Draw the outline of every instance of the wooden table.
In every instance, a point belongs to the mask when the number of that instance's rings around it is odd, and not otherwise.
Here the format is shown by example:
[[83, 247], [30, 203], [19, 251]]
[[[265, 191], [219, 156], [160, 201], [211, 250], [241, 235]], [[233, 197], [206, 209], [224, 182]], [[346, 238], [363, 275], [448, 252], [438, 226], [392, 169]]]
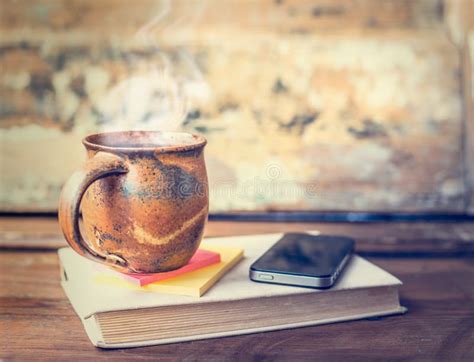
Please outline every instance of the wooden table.
[[401, 292], [401, 303], [409, 309], [406, 315], [281, 331], [142, 348], [111, 350], [103, 350], [93, 347], [86, 335], [79, 319], [74, 313], [60, 286], [56, 249], [64, 245], [55, 218], [24, 218], [2, 217], [0, 223], [0, 358], [33, 359], [111, 359], [115, 360], [142, 359], [160, 359], [253, 360], [269, 359], [300, 360], [319, 359], [323, 360], [349, 358], [353, 360], [382, 359], [407, 359], [474, 360], [474, 223], [378, 223], [374, 224], [320, 223], [279, 223], [209, 222], [207, 236], [228, 235], [318, 229], [324, 232], [351, 235], [358, 239], [358, 251], [373, 262], [397, 276], [404, 282]]

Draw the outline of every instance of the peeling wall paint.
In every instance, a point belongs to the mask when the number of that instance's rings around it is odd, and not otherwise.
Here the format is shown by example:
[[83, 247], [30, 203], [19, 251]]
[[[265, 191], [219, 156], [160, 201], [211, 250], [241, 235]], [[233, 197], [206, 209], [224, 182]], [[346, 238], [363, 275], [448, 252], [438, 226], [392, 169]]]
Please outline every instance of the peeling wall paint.
[[[70, 33], [48, 34], [49, 18], [41, 20], [38, 33], [24, 31], [20, 42], [16, 33], [0, 42], [0, 107], [1, 171], [0, 210], [55, 210], [59, 189], [66, 178], [86, 157], [79, 140], [91, 132], [126, 129], [175, 129], [203, 134], [209, 141], [206, 152], [211, 192], [211, 211], [283, 209], [338, 210], [462, 211], [465, 193], [462, 170], [462, 111], [459, 56], [455, 47], [439, 27], [435, 15], [410, 25], [398, 20], [389, 26], [373, 26], [350, 23], [350, 30], [321, 33], [303, 16], [297, 21], [304, 31], [295, 31], [291, 14], [280, 15], [275, 4], [267, 4], [268, 10], [288, 20], [282, 31], [277, 31], [268, 19], [259, 29], [250, 20], [247, 29], [229, 20], [226, 24], [215, 20], [208, 7], [202, 10], [202, 19], [214, 19], [214, 23], [196, 23], [175, 34], [172, 26], [155, 26], [142, 40], [128, 35], [119, 40], [105, 37], [99, 45], [78, 36], [89, 31], [86, 26], [101, 10], [89, 4], [87, 16], [72, 25]], [[409, 12], [414, 3], [426, 8], [435, 2], [400, 2]], [[331, 16], [321, 7], [316, 17]], [[252, 11], [253, 7], [245, 2], [241, 11]], [[373, 30], [369, 32], [352, 31], [367, 26]], [[163, 13], [157, 7], [149, 19]], [[421, 12], [415, 19], [437, 13]], [[102, 33], [95, 29], [90, 35]]]

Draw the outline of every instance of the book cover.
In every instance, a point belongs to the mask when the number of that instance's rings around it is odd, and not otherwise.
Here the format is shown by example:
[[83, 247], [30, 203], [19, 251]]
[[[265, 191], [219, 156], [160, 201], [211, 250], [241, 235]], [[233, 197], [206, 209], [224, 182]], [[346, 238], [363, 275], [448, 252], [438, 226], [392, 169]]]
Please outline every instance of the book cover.
[[[80, 256], [69, 248], [59, 249], [59, 255], [66, 274], [62, 282], [67, 288], [66, 292], [78, 314], [82, 317], [89, 317], [95, 313], [128, 309], [134, 309], [151, 307], [236, 300], [246, 298], [271, 297], [275, 295], [288, 295], [298, 293], [322, 293], [326, 291], [299, 287], [290, 287], [272, 284], [257, 283], [250, 281], [248, 276], [250, 265], [276, 242], [283, 234], [257, 235], [205, 239], [201, 245], [208, 250], [212, 247], [218, 248], [222, 247], [243, 249], [245, 253], [244, 258], [201, 298], [197, 298], [164, 294], [160, 293], [159, 297], [154, 293], [92, 283], [95, 273], [94, 262]], [[330, 291], [359, 288], [366, 288], [384, 285], [400, 285], [401, 283], [397, 278], [355, 254], [336, 284]]]
[[[283, 234], [269, 234], [207, 239], [202, 244], [202, 248], [235, 248], [245, 250], [245, 258], [221, 278], [217, 284], [200, 298], [156, 292], [152, 293], [140, 290], [93, 283], [94, 271], [93, 262], [81, 257], [69, 248], [59, 250], [60, 261], [63, 268], [62, 285], [74, 309], [82, 321], [89, 337], [94, 345], [104, 348], [133, 347], [259, 332], [329, 323], [402, 313], [406, 310], [399, 305], [398, 287], [402, 284], [397, 278], [361, 257], [354, 255], [334, 287], [328, 290], [320, 290], [251, 282], [248, 277], [250, 265], [278, 240]], [[131, 325], [123, 330], [124, 320]], [[202, 324], [203, 319], [213, 323]]]

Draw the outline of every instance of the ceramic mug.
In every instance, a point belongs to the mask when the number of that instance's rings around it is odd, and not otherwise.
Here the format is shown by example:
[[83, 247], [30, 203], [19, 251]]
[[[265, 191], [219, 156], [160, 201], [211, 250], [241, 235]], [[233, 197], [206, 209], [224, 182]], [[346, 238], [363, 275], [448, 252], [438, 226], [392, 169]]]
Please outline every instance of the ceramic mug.
[[[75, 172], [64, 185], [60, 198], [59, 211], [59, 221], [66, 240], [77, 253], [92, 260], [112, 266], [123, 272], [134, 273], [150, 273], [174, 270], [186, 264], [196, 251], [201, 241], [208, 214], [208, 184], [203, 152], [206, 141], [202, 136], [184, 133], [136, 131], [93, 134], [85, 138], [83, 143], [87, 150], [88, 159], [83, 168]], [[79, 228], [80, 206], [82, 210], [83, 228]]]

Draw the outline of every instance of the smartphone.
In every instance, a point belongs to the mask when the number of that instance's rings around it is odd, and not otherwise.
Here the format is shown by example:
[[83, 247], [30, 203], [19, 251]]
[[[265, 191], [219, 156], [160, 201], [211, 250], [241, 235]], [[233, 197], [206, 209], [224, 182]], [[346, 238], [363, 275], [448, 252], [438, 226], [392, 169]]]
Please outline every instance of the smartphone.
[[332, 286], [348, 261], [353, 253], [355, 244], [354, 240], [348, 237], [329, 235], [314, 235], [302, 233], [287, 233], [272, 247], [263, 255], [251, 265], [249, 274], [251, 281], [316, 288], [328, 288]]

